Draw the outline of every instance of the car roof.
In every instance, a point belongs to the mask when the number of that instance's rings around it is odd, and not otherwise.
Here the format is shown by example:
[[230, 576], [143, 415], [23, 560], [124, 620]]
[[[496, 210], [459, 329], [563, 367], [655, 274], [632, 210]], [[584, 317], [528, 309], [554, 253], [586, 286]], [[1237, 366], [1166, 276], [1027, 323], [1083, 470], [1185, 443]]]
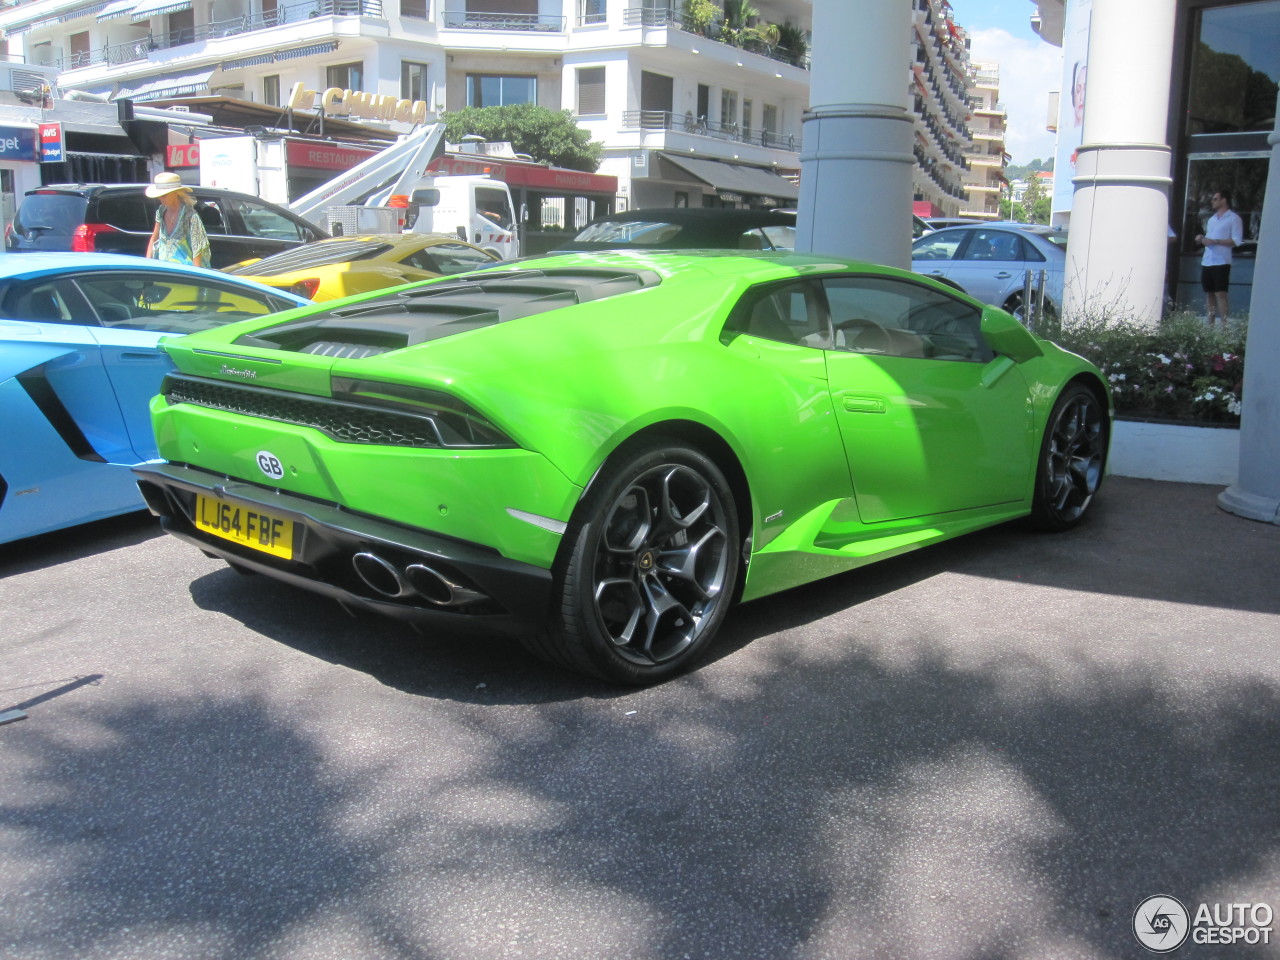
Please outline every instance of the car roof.
[[745, 227], [756, 225], [795, 225], [797, 212], [789, 210], [760, 210], [733, 208], [676, 207], [672, 208], [639, 208], [596, 217], [591, 223], [620, 222], [635, 220], [661, 220], [679, 225], [724, 224], [741, 224]]
[[[106, 192], [144, 191], [151, 183], [78, 183], [67, 183], [45, 184], [26, 191], [25, 196], [54, 193], [78, 194], [88, 196]], [[196, 184], [183, 184], [188, 188], [206, 195], [224, 196], [248, 199], [266, 205], [288, 210], [288, 208], [245, 192], [216, 187], [203, 186]]]

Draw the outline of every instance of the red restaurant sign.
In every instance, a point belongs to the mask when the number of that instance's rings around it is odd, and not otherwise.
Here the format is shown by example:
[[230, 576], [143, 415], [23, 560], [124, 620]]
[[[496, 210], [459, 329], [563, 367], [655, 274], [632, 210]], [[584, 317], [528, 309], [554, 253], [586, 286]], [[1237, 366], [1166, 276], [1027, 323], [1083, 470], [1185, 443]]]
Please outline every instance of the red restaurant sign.
[[374, 155], [377, 151], [352, 146], [293, 140], [288, 140], [286, 154], [288, 163], [292, 166], [310, 169], [331, 170], [348, 170]]

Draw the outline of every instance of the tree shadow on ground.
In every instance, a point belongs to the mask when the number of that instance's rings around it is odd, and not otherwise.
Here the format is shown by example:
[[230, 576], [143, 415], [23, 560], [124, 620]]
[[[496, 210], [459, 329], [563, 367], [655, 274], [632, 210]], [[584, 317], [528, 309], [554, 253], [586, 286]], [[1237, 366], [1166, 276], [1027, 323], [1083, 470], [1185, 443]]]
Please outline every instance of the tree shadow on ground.
[[0, 846], [7, 864], [0, 934], [8, 960], [48, 957], [117, 958], [402, 957], [695, 958], [937, 957], [1143, 957], [1129, 927], [1133, 907], [1147, 894], [1170, 893], [1188, 900], [1256, 900], [1274, 878], [1280, 757], [1280, 696], [1263, 682], [1218, 680], [1182, 690], [1157, 668], [1135, 674], [1099, 670], [1086, 679], [967, 671], [928, 657], [905, 668], [883, 665], [873, 648], [854, 643], [837, 657], [779, 649], [746, 684], [726, 685], [704, 673], [685, 679], [697, 696], [645, 704], [631, 717], [589, 701], [524, 707], [519, 715], [449, 703], [429, 715], [403, 701], [365, 718], [366, 764], [339, 763], [332, 735], [290, 720], [261, 694], [76, 705], [9, 729], [0, 809]]

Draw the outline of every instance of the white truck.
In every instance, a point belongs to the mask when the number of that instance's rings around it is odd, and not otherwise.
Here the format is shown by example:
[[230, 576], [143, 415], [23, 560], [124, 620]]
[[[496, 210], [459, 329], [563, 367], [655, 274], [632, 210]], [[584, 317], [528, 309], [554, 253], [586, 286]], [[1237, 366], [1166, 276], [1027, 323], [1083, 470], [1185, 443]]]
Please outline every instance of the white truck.
[[515, 210], [510, 190], [504, 182], [483, 176], [439, 176], [427, 174], [427, 166], [443, 146], [443, 124], [429, 124], [288, 205], [292, 211], [337, 236], [361, 232], [430, 232], [457, 235], [507, 260], [519, 256]]

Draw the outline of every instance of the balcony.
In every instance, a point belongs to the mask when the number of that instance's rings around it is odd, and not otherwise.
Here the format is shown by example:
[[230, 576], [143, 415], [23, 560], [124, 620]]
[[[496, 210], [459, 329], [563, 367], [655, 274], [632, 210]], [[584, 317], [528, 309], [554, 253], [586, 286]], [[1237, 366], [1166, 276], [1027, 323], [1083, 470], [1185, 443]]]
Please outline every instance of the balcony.
[[155, 34], [135, 40], [103, 47], [97, 50], [81, 51], [54, 61], [60, 70], [73, 70], [100, 64], [117, 65], [147, 59], [152, 52], [204, 41], [246, 34], [286, 24], [324, 17], [361, 16], [385, 20], [382, 0], [305, 0], [305, 2], [279, 6], [274, 12], [268, 14], [244, 15], [226, 20]]
[[789, 134], [780, 134], [764, 130], [748, 130], [737, 124], [728, 124], [678, 115], [668, 111], [652, 110], [634, 110], [624, 112], [622, 126], [626, 130], [666, 130], [796, 152], [800, 147], [800, 138]]
[[[810, 60], [807, 52], [799, 53], [780, 44], [770, 44], [749, 38], [740, 44], [726, 42], [721, 36], [722, 26], [717, 23], [707, 32], [688, 31], [695, 35], [739, 49], [758, 54], [769, 59], [809, 70]], [[687, 31], [681, 10], [675, 6], [658, 8], [644, 7], [629, 7], [623, 10], [623, 25], [628, 26], [637, 26], [683, 30]]]
[[567, 17], [556, 15], [530, 14], [497, 12], [481, 12], [453, 9], [446, 9], [441, 12], [441, 26], [450, 29], [472, 29], [498, 31], [533, 32], [565, 32]]

